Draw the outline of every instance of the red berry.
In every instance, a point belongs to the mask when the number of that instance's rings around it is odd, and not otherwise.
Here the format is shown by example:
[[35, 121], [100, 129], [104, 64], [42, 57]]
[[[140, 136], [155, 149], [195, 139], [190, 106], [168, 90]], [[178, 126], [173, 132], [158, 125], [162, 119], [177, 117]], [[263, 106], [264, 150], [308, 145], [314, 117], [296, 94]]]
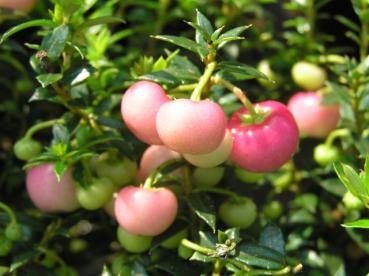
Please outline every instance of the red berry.
[[254, 105], [265, 110], [269, 110], [269, 114], [265, 120], [259, 124], [244, 125], [240, 117], [243, 114], [249, 114], [245, 108], [241, 108], [233, 114], [229, 122], [228, 127], [231, 131], [233, 136], [233, 147], [230, 159], [236, 163], [241, 168], [251, 172], [269, 172], [278, 168], [288, 161], [296, 151], [299, 139], [298, 129], [295, 121], [292, 115], [288, 110], [286, 106], [281, 103], [274, 101], [267, 101]]
[[121, 103], [121, 111], [123, 119], [129, 129], [142, 141], [149, 144], [162, 144], [162, 142], [158, 135], [156, 128], [156, 116], [159, 109], [163, 104], [170, 101], [170, 99], [161, 86], [155, 83], [147, 81], [140, 81], [132, 85], [124, 94]]
[[297, 124], [302, 135], [309, 137], [319, 138], [323, 138], [327, 136], [331, 131], [335, 129], [340, 118], [338, 105], [322, 105], [321, 103], [322, 99], [321, 95], [315, 92], [299, 92], [290, 98], [288, 103], [288, 107], [291, 112], [295, 118]]
[[212, 101], [208, 100], [199, 101], [195, 101], [187, 99], [179, 99], [165, 104], [161, 107], [157, 115], [156, 123], [158, 132], [160, 137], [166, 146], [180, 153], [201, 154], [209, 153], [217, 148], [223, 140], [225, 133], [227, 120], [224, 112], [220, 106]]
[[127, 231], [131, 234], [137, 235], [152, 236], [158, 235], [166, 230], [174, 221], [177, 213], [178, 205], [177, 200], [173, 192], [166, 188], [148, 189], [141, 187], [127, 186], [120, 191], [115, 202], [115, 215], [119, 224]]

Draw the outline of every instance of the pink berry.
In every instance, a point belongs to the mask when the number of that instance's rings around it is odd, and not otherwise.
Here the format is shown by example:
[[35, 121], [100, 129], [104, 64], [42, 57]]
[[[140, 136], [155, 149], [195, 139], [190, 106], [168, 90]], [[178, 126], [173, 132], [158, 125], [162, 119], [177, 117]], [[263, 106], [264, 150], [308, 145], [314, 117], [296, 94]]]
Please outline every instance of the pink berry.
[[244, 125], [239, 115], [248, 114], [248, 111], [243, 107], [233, 114], [229, 122], [228, 127], [231, 131], [233, 136], [233, 147], [230, 159], [236, 163], [241, 168], [251, 172], [269, 172], [278, 168], [288, 161], [296, 151], [299, 139], [298, 129], [294, 118], [285, 105], [275, 101], [266, 101], [256, 104], [261, 108], [270, 112], [266, 119], [261, 124]]
[[135, 235], [153, 236], [158, 235], [165, 231], [174, 221], [177, 213], [178, 205], [177, 200], [173, 192], [167, 188], [149, 189], [141, 187], [127, 186], [120, 191], [115, 202], [115, 215], [119, 224], [128, 232]]
[[165, 145], [173, 150], [181, 153], [200, 154], [208, 153], [214, 150], [219, 146], [223, 139], [225, 134], [227, 119], [225, 113], [219, 105], [210, 100], [195, 101], [187, 99], [180, 99], [174, 101], [168, 102], [161, 107], [157, 115], [156, 124], [159, 135]]
[[170, 101], [170, 99], [160, 85], [153, 82], [145, 81], [140, 81], [132, 85], [124, 94], [121, 103], [121, 111], [123, 119], [127, 126], [134, 134], [137, 138], [146, 143], [151, 144], [162, 144], [162, 142], [158, 135], [156, 128], [156, 116], [158, 111], [163, 104]]
[[74, 181], [71, 174], [71, 169], [68, 169], [61, 178], [59, 183], [54, 172], [54, 164], [44, 164], [32, 168], [27, 172], [26, 185], [28, 193], [33, 203], [35, 204], [37, 208], [45, 212], [53, 213], [60, 212], [70, 212], [76, 210], [79, 206], [76, 196], [76, 191]]
[[142, 156], [140, 163], [139, 169], [136, 177], [138, 181], [144, 181], [149, 175], [153, 171], [162, 164], [167, 161], [175, 159], [179, 159], [181, 158], [180, 154], [176, 152], [171, 150], [165, 146], [157, 145], [152, 145], [146, 149]]
[[335, 129], [340, 118], [338, 105], [322, 105], [321, 103], [322, 99], [321, 95], [315, 92], [299, 92], [291, 97], [288, 103], [288, 107], [291, 112], [295, 118], [297, 124], [300, 132], [304, 135], [308, 137], [319, 138], [325, 138], [331, 131]]

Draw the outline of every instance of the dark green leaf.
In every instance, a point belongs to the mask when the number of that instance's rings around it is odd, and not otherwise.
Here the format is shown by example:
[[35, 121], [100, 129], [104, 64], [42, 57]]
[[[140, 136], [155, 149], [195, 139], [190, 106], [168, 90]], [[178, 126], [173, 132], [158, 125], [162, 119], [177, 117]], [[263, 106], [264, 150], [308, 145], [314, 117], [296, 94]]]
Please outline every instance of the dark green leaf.
[[47, 89], [49, 88], [37, 87], [35, 91], [31, 97], [28, 102], [39, 101], [45, 100], [48, 101], [56, 103], [60, 103], [60, 100], [58, 100], [57, 96], [56, 96], [54, 91]]
[[190, 261], [197, 261], [207, 263], [211, 263], [215, 262], [215, 257], [208, 256], [203, 254], [196, 251], [192, 256], [191, 255]]
[[240, 238], [240, 232], [239, 228], [230, 228], [225, 231], [225, 233], [228, 237], [228, 239], [235, 240], [241, 239]]
[[362, 228], [369, 229], [369, 219], [362, 219], [355, 221], [351, 222], [347, 222], [341, 225], [344, 227], [349, 228]]
[[59, 58], [59, 57], [63, 51], [69, 36], [69, 26], [67, 25], [61, 25], [53, 30], [53, 32], [45, 37], [41, 45], [41, 49], [47, 52], [47, 56], [51, 59], [55, 59]]
[[199, 242], [201, 246], [212, 248], [215, 248], [217, 242], [217, 238], [214, 234], [207, 232], [199, 231], [199, 236], [200, 240]]
[[353, 31], [358, 32], [360, 32], [360, 27], [355, 23], [349, 19], [343, 16], [339, 15], [335, 16], [336, 21], [337, 20], [344, 25], [349, 28]]
[[74, 67], [64, 73], [64, 76], [62, 82], [64, 85], [68, 85], [73, 86], [79, 84], [83, 82], [91, 76], [96, 70], [92, 65], [88, 64], [87, 64], [82, 65], [77, 67]]
[[0, 40], [0, 44], [1, 44], [11, 36], [16, 33], [20, 31], [24, 30], [28, 28], [35, 27], [54, 27], [55, 25], [55, 23], [53, 21], [44, 19], [36, 19], [38, 20], [33, 20], [22, 23], [13, 27], [7, 31], [3, 34]]
[[211, 198], [205, 194], [201, 194], [195, 193], [196, 194], [191, 194], [191, 196], [189, 199], [190, 206], [195, 213], [200, 218], [207, 224], [211, 227], [211, 228], [215, 233], [216, 221], [216, 212], [214, 204]]
[[237, 80], [244, 80], [251, 79], [255, 78], [268, 79], [266, 76], [255, 68], [241, 63], [235, 62], [222, 62], [218, 64], [218, 66], [220, 70], [219, 74], [223, 75], [229, 78]]
[[157, 72], [153, 72], [139, 77], [139, 79], [143, 80], [147, 80], [159, 83], [171, 85], [176, 86], [182, 83], [181, 82], [181, 81], [171, 74], [165, 71], [159, 71]]
[[285, 262], [283, 255], [276, 251], [272, 249], [266, 247], [255, 245], [242, 244], [237, 247], [238, 251], [235, 260], [239, 261], [247, 265], [271, 270], [274, 270], [284, 268]]
[[211, 35], [214, 32], [213, 27], [210, 21], [198, 10], [196, 10], [196, 20], [198, 25], [205, 31], [207, 36], [207, 40], [209, 40]]
[[60, 181], [61, 178], [67, 169], [68, 168], [68, 164], [66, 162], [62, 161], [58, 161], [57, 163], [56, 161], [54, 168], [54, 172], [56, 176], [58, 181]]
[[65, 126], [60, 124], [55, 124], [57, 125], [54, 125], [52, 130], [53, 134], [53, 144], [60, 144], [58, 143], [68, 144], [70, 140], [70, 135], [68, 130]]
[[169, 255], [165, 258], [159, 260], [155, 265], [155, 267], [168, 273], [175, 276], [184, 276], [195, 275], [196, 271], [192, 270], [191, 268], [186, 261], [176, 257], [172, 254], [173, 255]]
[[340, 180], [336, 178], [331, 178], [327, 179], [318, 181], [318, 184], [327, 191], [337, 196], [341, 197], [345, 194], [346, 190], [345, 186], [344, 186]]
[[263, 229], [260, 235], [259, 244], [266, 247], [270, 248], [280, 253], [284, 256], [285, 254], [285, 244], [283, 236], [281, 229], [277, 226], [273, 224], [267, 224]]
[[25, 265], [29, 262], [33, 260], [38, 254], [39, 253], [35, 250], [29, 250], [31, 251], [27, 251], [16, 256], [13, 260], [10, 266], [9, 272], [11, 273], [15, 271], [21, 267]]
[[240, 34], [251, 26], [252, 25], [247, 25], [249, 26], [243, 26], [237, 27], [226, 32], [219, 36], [219, 38], [214, 41], [214, 44], [219, 46], [217, 47], [220, 48], [227, 44], [228, 42], [236, 40], [241, 40], [245, 38], [239, 36], [239, 34]]
[[87, 28], [98, 25], [104, 24], [119, 23], [123, 23], [125, 22], [122, 18], [113, 16], [105, 16], [101, 17], [90, 19], [85, 22], [76, 28], [79, 30]]
[[61, 74], [57, 74], [52, 73], [48, 74], [42, 74], [37, 76], [36, 78], [43, 88], [44, 88], [52, 84], [53, 84], [62, 79], [63, 75]]
[[222, 231], [218, 230], [218, 236], [217, 234], [218, 243], [225, 243], [226, 241], [227, 239], [228, 241], [228, 236]]
[[155, 35], [154, 38], [168, 42], [174, 44], [178, 46], [186, 49], [193, 52], [198, 53], [202, 53], [207, 50], [201, 48], [196, 42], [187, 38], [183, 37], [167, 35]]

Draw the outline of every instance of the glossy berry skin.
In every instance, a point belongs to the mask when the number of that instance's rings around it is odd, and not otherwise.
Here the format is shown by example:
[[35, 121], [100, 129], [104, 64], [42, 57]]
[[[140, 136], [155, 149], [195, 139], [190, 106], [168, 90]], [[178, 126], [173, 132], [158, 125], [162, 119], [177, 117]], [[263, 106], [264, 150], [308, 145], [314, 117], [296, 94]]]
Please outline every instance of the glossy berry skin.
[[188, 234], [188, 229], [186, 228], [176, 233], [165, 240], [161, 243], [161, 246], [168, 249], [173, 249], [178, 247], [181, 243], [182, 239], [183, 239], [187, 238]]
[[257, 208], [255, 204], [251, 199], [246, 197], [242, 197], [239, 202], [234, 202], [230, 200], [224, 202], [220, 205], [219, 210], [219, 216], [222, 221], [227, 225], [231, 227], [238, 227], [242, 229], [245, 229], [252, 225], [256, 219], [257, 215]]
[[122, 117], [128, 128], [134, 133], [137, 138], [146, 143], [151, 144], [162, 144], [162, 142], [158, 135], [156, 127], [156, 117], [158, 111], [163, 104], [170, 101], [170, 99], [161, 86], [153, 82], [147, 81], [140, 81], [132, 85], [124, 94], [121, 103], [121, 109]]
[[110, 179], [115, 187], [119, 188], [128, 184], [134, 180], [137, 171], [137, 167], [136, 162], [125, 157], [120, 159], [110, 158], [108, 153], [102, 153], [96, 161], [95, 166], [97, 175], [101, 178], [105, 177]]
[[221, 143], [215, 150], [209, 153], [205, 154], [200, 154], [196, 155], [190, 154], [184, 154], [184, 157], [187, 161], [195, 166], [202, 168], [210, 168], [215, 167], [221, 164], [227, 160], [232, 150], [233, 141], [232, 139], [232, 135], [229, 130], [227, 130], [222, 142]]
[[214, 150], [219, 146], [223, 139], [225, 134], [227, 120], [224, 112], [220, 106], [214, 102], [210, 100], [195, 101], [187, 99], [179, 99], [165, 104], [161, 107], [157, 115], [156, 124], [159, 135], [165, 145], [171, 149], [180, 153], [199, 154], [205, 154]]
[[25, 161], [27, 161], [39, 155], [42, 150], [42, 144], [37, 141], [31, 138], [22, 138], [16, 142], [13, 149], [14, 151], [15, 156], [19, 159]]
[[265, 205], [263, 211], [265, 217], [270, 220], [276, 220], [280, 218], [283, 213], [283, 206], [279, 201], [273, 200]]
[[167, 161], [175, 159], [181, 159], [181, 155], [178, 153], [169, 149], [168, 147], [160, 145], [152, 145], [146, 149], [141, 158], [138, 172], [136, 178], [140, 181], [144, 181], [149, 175], [153, 171], [162, 164]]
[[245, 183], [255, 183], [262, 179], [264, 176], [264, 174], [260, 173], [255, 173], [244, 170], [238, 167], [236, 167], [234, 171], [235, 173], [235, 174], [239, 180]]
[[128, 252], [135, 253], [141, 253], [148, 250], [150, 248], [152, 241], [152, 237], [137, 235], [133, 235], [129, 233], [121, 227], [119, 226], [117, 230], [117, 234], [118, 240], [122, 247], [126, 249]]
[[310, 90], [315, 91], [323, 86], [327, 78], [325, 70], [317, 65], [304, 61], [300, 61], [295, 64], [292, 68], [291, 72], [294, 82], [301, 87], [306, 90]]
[[336, 146], [324, 144], [319, 144], [321, 145], [317, 145], [314, 149], [314, 159], [318, 164], [322, 166], [326, 166], [338, 160], [339, 158], [339, 152]]
[[230, 159], [241, 168], [251, 172], [255, 172], [259, 173], [266, 172], [270, 172], [278, 168], [288, 161], [296, 151], [299, 140], [299, 135], [296, 123], [292, 115], [288, 110], [286, 106], [281, 103], [274, 101], [267, 101], [257, 104], [261, 109], [271, 111], [266, 119], [261, 124], [244, 125], [240, 117], [241, 114], [249, 114], [245, 108], [241, 108], [233, 114], [227, 126], [231, 131], [233, 138], [233, 147]]
[[199, 186], [205, 187], [209, 187], [217, 185], [220, 182], [224, 175], [225, 169], [222, 167], [215, 167], [213, 168], [195, 168], [192, 175], [192, 178], [195, 184]]
[[298, 92], [290, 98], [288, 103], [288, 107], [295, 119], [301, 134], [307, 137], [318, 138], [325, 138], [331, 131], [335, 129], [340, 118], [339, 109], [339, 105], [322, 105], [321, 103], [322, 99], [321, 95], [315, 92]]
[[88, 210], [96, 210], [102, 207], [110, 201], [112, 197], [114, 191], [114, 187], [110, 179], [106, 178], [93, 178], [91, 182], [88, 187], [77, 187], [77, 198], [79, 202], [82, 207]]
[[32, 168], [27, 171], [26, 182], [27, 191], [29, 196], [36, 207], [41, 210], [48, 213], [69, 212], [76, 210], [79, 206], [76, 196], [76, 190], [74, 181], [71, 173], [72, 171], [70, 168], [65, 172], [61, 178], [59, 183], [54, 172], [54, 164], [49, 163], [47, 164], [43, 164]]
[[155, 236], [160, 234], [166, 230], [174, 221], [177, 213], [178, 205], [177, 199], [172, 191], [166, 188], [148, 189], [142, 187], [128, 186], [120, 190], [115, 202], [115, 215], [118, 222], [123, 228], [131, 234], [149, 236]]
[[0, 8], [6, 8], [15, 9], [27, 12], [31, 10], [35, 5], [37, 1], [38, 0], [0, 0]]

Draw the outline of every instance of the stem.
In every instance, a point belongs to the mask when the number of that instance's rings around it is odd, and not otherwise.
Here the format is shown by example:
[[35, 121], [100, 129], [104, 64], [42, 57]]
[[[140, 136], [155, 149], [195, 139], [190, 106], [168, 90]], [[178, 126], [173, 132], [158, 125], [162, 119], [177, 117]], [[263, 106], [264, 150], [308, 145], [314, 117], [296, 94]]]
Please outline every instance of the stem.
[[335, 139], [339, 137], [345, 137], [350, 135], [348, 134], [350, 134], [348, 129], [336, 129], [330, 133], [326, 139], [325, 144], [329, 146], [331, 146], [334, 142]]
[[[361, 40], [360, 47], [360, 61], [364, 61], [368, 54], [368, 24], [363, 20], [361, 20], [361, 29], [360, 36]], [[367, 10], [367, 1], [361, 1], [363, 6], [362, 5], [363, 12], [366, 12]]]
[[183, 188], [186, 195], [187, 195], [191, 192], [192, 186], [190, 176], [190, 168], [188, 166], [184, 166], [183, 169]]
[[190, 241], [187, 239], [182, 239], [181, 243], [185, 246], [196, 251], [206, 255], [208, 256], [217, 254], [216, 253], [216, 251], [212, 249], [205, 247], [204, 247], [200, 245]]
[[14, 213], [10, 207], [4, 203], [2, 202], [0, 202], [0, 209], [3, 209], [5, 213], [7, 213], [10, 219], [10, 223], [16, 223], [16, 217]]
[[207, 187], [198, 187], [193, 190], [193, 192], [207, 192], [224, 195], [230, 197], [233, 201], [238, 202], [240, 201], [240, 197], [235, 193], [231, 191], [222, 189], [221, 188]]
[[205, 87], [208, 83], [216, 67], [217, 63], [214, 61], [213, 61], [206, 65], [206, 67], [204, 73], [201, 77], [199, 82], [193, 92], [191, 96], [191, 100], [197, 101], [201, 100], [201, 95]]
[[212, 271], [212, 276], [221, 276], [221, 272], [225, 264], [225, 262], [219, 259], [218, 258], [214, 264], [213, 273]]
[[66, 265], [63, 259], [60, 258], [55, 252], [48, 249], [44, 247], [40, 246], [36, 249], [39, 251], [44, 254], [52, 257], [53, 259], [54, 260], [62, 266], [66, 266]]
[[56, 124], [62, 124], [64, 123], [64, 119], [53, 119], [48, 121], [42, 122], [41, 122], [35, 125], [29, 129], [25, 135], [25, 138], [31, 138], [34, 134], [35, 133], [43, 129], [51, 127], [55, 125]]
[[215, 84], [217, 84], [222, 86], [226, 88], [236, 95], [249, 112], [252, 118], [256, 118], [257, 117], [257, 113], [253, 105], [242, 90], [238, 87], [227, 81], [217, 76], [215, 77], [214, 77], [210, 80]]
[[165, 162], [158, 167], [151, 173], [150, 174], [145, 181], [143, 187], [149, 189], [156, 183], [158, 176], [162, 175], [161, 174], [161, 171], [167, 167], [168, 167], [177, 163], [178, 165], [183, 166], [185, 163], [181, 161], [175, 159], [173, 160], [169, 160]]
[[193, 91], [195, 88], [196, 90], [196, 88], [198, 84], [196, 83], [194, 84], [188, 84], [180, 85], [170, 91], [171, 94], [183, 92], [189, 91]]
[[314, 0], [308, 0], [308, 5], [306, 11], [306, 16], [308, 21], [309, 27], [309, 29], [307, 33], [308, 44], [306, 45], [309, 47], [311, 47], [314, 42], [315, 32], [315, 19], [316, 15], [314, 7]]

